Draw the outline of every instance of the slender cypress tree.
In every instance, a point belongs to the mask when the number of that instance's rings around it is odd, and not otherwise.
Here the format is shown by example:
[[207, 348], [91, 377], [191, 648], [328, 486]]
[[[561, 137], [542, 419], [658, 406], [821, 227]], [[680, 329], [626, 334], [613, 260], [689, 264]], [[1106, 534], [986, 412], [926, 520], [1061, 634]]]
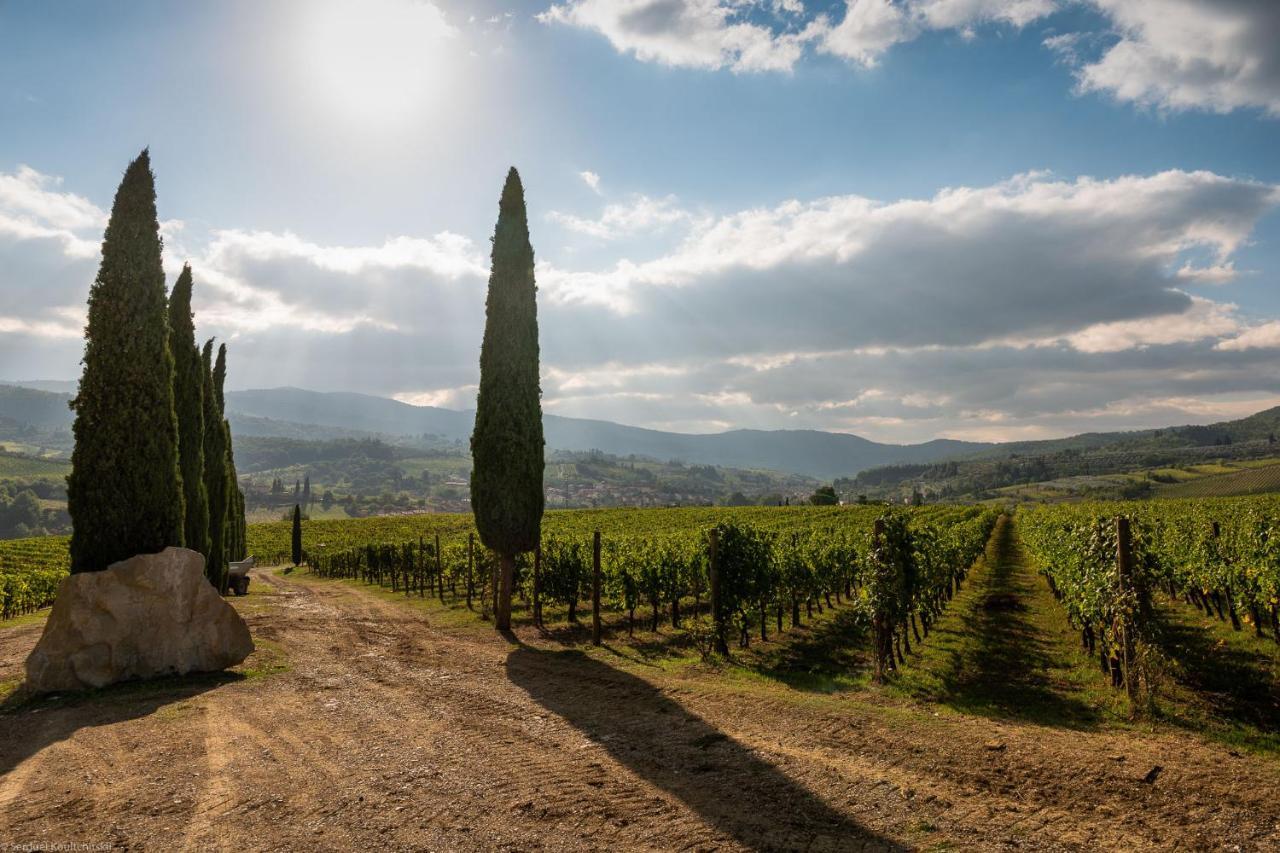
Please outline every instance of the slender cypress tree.
[[68, 479], [68, 510], [73, 523], [70, 551], [72, 572], [98, 571], [122, 559], [184, 543], [184, 504], [178, 457], [178, 424], [174, 409], [174, 362], [169, 347], [167, 307], [154, 183], [147, 149], [128, 166], [118, 189], [103, 240], [101, 265], [89, 293], [83, 375], [72, 408], [75, 412], [72, 471]]
[[204, 477], [209, 503], [209, 552], [206, 568], [207, 577], [214, 586], [221, 591], [227, 562], [227, 550], [226, 521], [228, 517], [228, 502], [226, 468], [226, 432], [222, 429], [212, 366], [212, 352], [213, 342], [211, 338], [203, 347], [201, 368], [204, 381], [204, 421], [207, 426], [204, 432]]
[[480, 541], [500, 556], [500, 583], [495, 626], [500, 630], [510, 629], [511, 598], [516, 554], [533, 550], [538, 545], [543, 511], [544, 440], [540, 402], [539, 353], [533, 249], [530, 244], [522, 183], [515, 168], [510, 169], [502, 193], [492, 250], [475, 426], [471, 441], [473, 461], [471, 500]]
[[293, 564], [297, 566], [302, 563], [303, 555], [302, 539], [301, 510], [300, 505], [295, 504], [292, 525], [292, 537], [291, 541], [292, 551], [291, 555]]
[[191, 307], [193, 281], [190, 265], [185, 265], [170, 295], [169, 304], [170, 349], [174, 359], [174, 396], [179, 432], [179, 462], [183, 485], [185, 508], [184, 539], [187, 547], [209, 558], [209, 517], [208, 494], [204, 479], [204, 381], [200, 352], [196, 345]]
[[227, 485], [227, 517], [225, 522], [227, 531], [227, 560], [238, 560], [244, 558], [246, 528], [244, 516], [243, 494], [240, 489], [234, 459], [233, 443], [229, 422], [225, 417], [225, 382], [227, 370], [226, 343], [220, 345], [213, 373], [217, 406], [224, 436], [225, 457], [224, 462]]

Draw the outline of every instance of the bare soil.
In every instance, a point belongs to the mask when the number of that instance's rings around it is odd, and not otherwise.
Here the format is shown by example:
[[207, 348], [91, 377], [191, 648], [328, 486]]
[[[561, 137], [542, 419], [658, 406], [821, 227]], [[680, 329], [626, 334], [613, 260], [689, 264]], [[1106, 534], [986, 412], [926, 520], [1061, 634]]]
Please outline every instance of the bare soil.
[[[1185, 731], [1089, 729], [967, 712], [869, 687], [824, 693], [702, 667], [664, 668], [612, 650], [571, 649], [530, 627], [506, 638], [356, 586], [258, 572], [258, 593], [237, 601], [260, 648], [237, 673], [123, 686], [82, 696], [8, 702], [0, 717], [0, 845], [80, 842], [134, 849], [319, 850], [836, 850], [929, 849], [1280, 849], [1280, 763], [1267, 756], [1236, 752]], [[38, 621], [0, 631], [0, 683], [15, 680], [43, 625]], [[988, 602], [998, 612], [1017, 612], [1017, 593]]]

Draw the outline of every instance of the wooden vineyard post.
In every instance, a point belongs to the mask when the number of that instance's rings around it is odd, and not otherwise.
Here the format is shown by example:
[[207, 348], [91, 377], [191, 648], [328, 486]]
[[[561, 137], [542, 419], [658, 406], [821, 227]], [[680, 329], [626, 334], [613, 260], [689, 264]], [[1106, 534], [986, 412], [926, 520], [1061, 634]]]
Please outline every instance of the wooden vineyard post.
[[425, 549], [425, 542], [420, 536], [419, 543], [417, 567], [415, 582], [416, 581], [420, 599], [425, 597], [426, 560]]
[[[877, 605], [873, 613], [873, 635], [875, 667], [874, 676], [875, 683], [881, 683], [885, 680], [886, 666], [886, 629], [884, 615], [881, 607]], [[881, 570], [879, 563], [883, 558], [881, 551], [885, 533], [885, 522], [883, 518], [877, 518], [873, 524], [872, 559], [877, 562], [872, 568], [873, 575]]]
[[[1242, 631], [1242, 624], [1236, 608], [1235, 599], [1229, 582], [1224, 585], [1222, 593], [1226, 601], [1228, 614], [1234, 631]], [[1215, 520], [1212, 524], [1212, 537], [1215, 542], [1215, 553], [1220, 560], [1221, 556], [1217, 549], [1217, 541], [1221, 534], [1221, 527], [1219, 522]], [[1255, 627], [1257, 623], [1255, 619]]]
[[435, 552], [436, 572], [438, 580], [438, 596], [441, 603], [444, 603], [444, 588], [440, 537], [437, 532], [435, 535]]
[[727, 657], [729, 653], [725, 633], [721, 603], [718, 564], [718, 530], [713, 528], [709, 533], [709, 564], [708, 568], [714, 641], [716, 651]]
[[1127, 603], [1118, 617], [1117, 629], [1119, 634], [1120, 674], [1131, 702], [1137, 699], [1137, 685], [1131, 669], [1134, 658], [1134, 646], [1132, 632], [1132, 622], [1135, 614], [1128, 605], [1128, 600], [1134, 590], [1133, 577], [1131, 529], [1129, 518], [1122, 516], [1116, 518], [1117, 550], [1117, 572], [1121, 593]]
[[491, 601], [492, 611], [496, 619], [497, 617], [499, 599], [500, 563], [491, 552], [491, 560], [492, 566], [490, 574], [491, 592]]
[[466, 603], [468, 609], [472, 609], [473, 582], [474, 533], [469, 533], [468, 537], [467, 556]]
[[541, 589], [541, 547], [540, 544], [535, 548], [534, 555], [533, 584], [533, 599], [532, 606], [533, 620], [536, 627], [542, 628]]
[[601, 534], [598, 529], [593, 535], [593, 564], [592, 587], [592, 639], [593, 645], [601, 645], [601, 637], [600, 591], [601, 583]]

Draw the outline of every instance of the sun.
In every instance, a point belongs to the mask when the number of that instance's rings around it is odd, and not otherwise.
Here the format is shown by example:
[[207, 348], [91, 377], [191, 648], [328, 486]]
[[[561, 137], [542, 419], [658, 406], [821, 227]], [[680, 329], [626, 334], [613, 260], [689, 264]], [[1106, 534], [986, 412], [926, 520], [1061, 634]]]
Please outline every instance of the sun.
[[451, 88], [458, 33], [434, 4], [422, 0], [323, 0], [301, 4], [295, 25], [297, 53], [296, 66], [301, 71], [309, 102], [322, 112], [345, 122], [357, 122], [366, 130], [387, 130], [418, 122], [442, 105]]

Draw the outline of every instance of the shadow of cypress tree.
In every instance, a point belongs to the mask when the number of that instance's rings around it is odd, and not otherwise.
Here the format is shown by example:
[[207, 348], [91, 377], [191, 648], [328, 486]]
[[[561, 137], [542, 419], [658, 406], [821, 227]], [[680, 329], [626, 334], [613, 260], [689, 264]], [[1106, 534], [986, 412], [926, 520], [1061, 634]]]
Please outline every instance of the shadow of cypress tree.
[[521, 646], [509, 654], [506, 665], [508, 677], [547, 710], [560, 717], [604, 749], [631, 772], [672, 795], [725, 835], [754, 850], [906, 850], [905, 846], [872, 831], [839, 812], [755, 752], [680, 705], [650, 683], [576, 651], [547, 652]]

